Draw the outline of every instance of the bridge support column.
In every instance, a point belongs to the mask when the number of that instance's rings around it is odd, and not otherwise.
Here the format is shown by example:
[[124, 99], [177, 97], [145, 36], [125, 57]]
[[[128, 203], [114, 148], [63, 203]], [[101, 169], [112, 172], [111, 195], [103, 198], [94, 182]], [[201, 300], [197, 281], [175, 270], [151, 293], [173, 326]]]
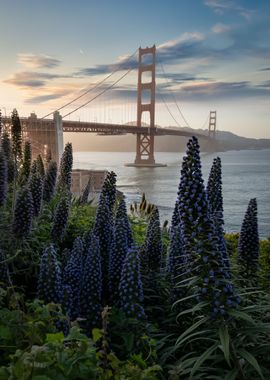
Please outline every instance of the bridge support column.
[[56, 156], [58, 157], [54, 157], [59, 164], [63, 153], [64, 148], [63, 137], [63, 131], [62, 118], [59, 112], [57, 111], [55, 111], [53, 115], [54, 124], [55, 128], [55, 148]]
[[209, 137], [213, 138], [214, 140], [216, 137], [216, 125], [217, 115], [216, 111], [210, 111], [209, 120], [209, 126], [208, 133]]
[[[148, 112], [150, 117], [149, 134], [137, 134], [136, 155], [135, 162], [132, 164], [127, 164], [127, 166], [146, 167], [167, 166], [163, 164], [156, 164], [154, 156], [154, 148], [155, 126], [155, 92], [156, 84], [155, 80], [156, 62], [156, 45], [150, 48], [139, 48], [138, 84], [137, 95], [137, 126], [142, 128], [142, 116], [144, 112]], [[144, 73], [148, 73], [151, 78], [150, 82], [143, 81], [143, 77]], [[148, 102], [144, 102], [147, 96]]]

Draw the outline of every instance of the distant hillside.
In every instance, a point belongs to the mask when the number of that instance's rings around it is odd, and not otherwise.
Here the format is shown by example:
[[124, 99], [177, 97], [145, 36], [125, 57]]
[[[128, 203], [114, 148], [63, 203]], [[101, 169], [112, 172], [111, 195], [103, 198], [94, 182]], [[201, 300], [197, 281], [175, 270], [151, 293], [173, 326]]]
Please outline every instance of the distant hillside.
[[[107, 151], [130, 152], [135, 151], [136, 136], [131, 134], [114, 136], [100, 136], [89, 133], [84, 134], [82, 133], [78, 134], [72, 133], [73, 134], [65, 133], [65, 141], [72, 141], [74, 150], [77, 151]], [[202, 151], [213, 151], [211, 150], [220, 151], [234, 150], [257, 149], [270, 149], [270, 139], [259, 139], [247, 138], [239, 136], [230, 132], [222, 131], [217, 131], [217, 140], [215, 148], [212, 144], [210, 147], [208, 142], [203, 140], [200, 143]], [[179, 136], [157, 136], [155, 140], [155, 150], [162, 152], [175, 152], [184, 151], [186, 147], [187, 138]], [[195, 133], [208, 134], [208, 130], [194, 130], [191, 128], [182, 128]]]

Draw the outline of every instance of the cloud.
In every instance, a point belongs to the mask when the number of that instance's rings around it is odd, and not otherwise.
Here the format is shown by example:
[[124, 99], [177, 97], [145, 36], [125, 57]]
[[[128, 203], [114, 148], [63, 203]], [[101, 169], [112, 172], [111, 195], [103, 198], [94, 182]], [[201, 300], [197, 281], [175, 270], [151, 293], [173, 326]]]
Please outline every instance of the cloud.
[[256, 11], [249, 9], [243, 7], [237, 4], [233, 1], [227, 0], [204, 0], [204, 4], [210, 8], [216, 13], [221, 15], [225, 13], [226, 12], [236, 12], [246, 19], [248, 20], [252, 18], [252, 17], [256, 12]]
[[56, 67], [60, 65], [61, 61], [57, 59], [47, 55], [39, 54], [39, 55], [28, 53], [21, 53], [19, 54], [18, 55], [18, 62], [29, 68], [39, 69], [46, 68], [52, 68]]
[[249, 97], [256, 97], [260, 96], [265, 97], [269, 97], [270, 92], [267, 88], [263, 88], [259, 85], [253, 85], [250, 81], [228, 82], [221, 82], [217, 81], [215, 82], [195, 83], [187, 85], [181, 86], [181, 91], [184, 96], [188, 98], [192, 98], [193, 100], [220, 99], [227, 99]]
[[35, 96], [31, 97], [26, 100], [26, 103], [34, 104], [38, 104], [50, 101], [51, 100], [55, 100], [67, 95], [68, 95], [69, 91], [63, 91], [61, 92], [48, 94]]
[[266, 67], [268, 68], [263, 68], [258, 71], [270, 71], [270, 67]]
[[220, 23], [218, 23], [212, 27], [212, 32], [216, 34], [222, 34], [228, 32], [232, 28], [231, 26]]
[[33, 88], [42, 87], [46, 85], [47, 81], [55, 79], [63, 78], [67, 78], [71, 77], [67, 75], [62, 75], [49, 73], [35, 72], [24, 71], [22, 72], [18, 72], [14, 74], [12, 78], [3, 81], [6, 83], [14, 85], [20, 87], [28, 87]]
[[[169, 62], [171, 63], [175, 62], [180, 59], [190, 58], [191, 57], [200, 56], [202, 50], [201, 45], [204, 40], [204, 36], [199, 33], [185, 33], [177, 39], [171, 40], [157, 46], [157, 51], [158, 59], [165, 63]], [[131, 57], [127, 55], [118, 58], [117, 62], [113, 64], [105, 65], [107, 64], [97, 65], [93, 67], [85, 68], [80, 69], [75, 75], [93, 76], [94, 75], [107, 74], [117, 70], [121, 70], [136, 69], [138, 65], [138, 59], [137, 55]], [[207, 50], [204, 54], [207, 55]]]

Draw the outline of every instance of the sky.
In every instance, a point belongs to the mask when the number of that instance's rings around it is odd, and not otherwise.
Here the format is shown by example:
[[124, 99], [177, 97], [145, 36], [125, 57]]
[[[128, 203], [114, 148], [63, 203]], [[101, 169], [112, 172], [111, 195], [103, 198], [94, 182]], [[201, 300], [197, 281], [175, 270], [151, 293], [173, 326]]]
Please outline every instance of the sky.
[[[194, 128], [207, 128], [209, 111], [216, 110], [218, 130], [227, 130], [245, 137], [270, 138], [270, 0], [135, 0], [79, 0], [75, 1], [53, 0], [0, 0], [0, 82], [0, 107], [3, 114], [9, 114], [13, 108], [17, 108], [21, 116], [28, 116], [32, 111], [41, 117], [63, 106], [89, 90], [87, 94], [59, 111], [64, 116], [105, 90], [104, 94], [66, 118], [72, 120], [124, 123], [136, 120], [137, 70], [137, 48], [156, 45], [157, 51], [156, 81], [157, 85], [156, 104], [156, 124], [163, 126], [190, 126]], [[121, 81], [117, 82], [129, 69], [133, 69]], [[116, 82], [112, 89], [107, 89]]]

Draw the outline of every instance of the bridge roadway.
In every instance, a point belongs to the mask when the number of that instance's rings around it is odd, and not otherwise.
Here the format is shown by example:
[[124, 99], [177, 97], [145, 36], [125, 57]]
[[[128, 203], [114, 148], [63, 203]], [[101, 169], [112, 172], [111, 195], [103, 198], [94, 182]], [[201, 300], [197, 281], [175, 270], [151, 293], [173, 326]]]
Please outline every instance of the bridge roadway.
[[[152, 128], [143, 126], [140, 127], [132, 125], [124, 124], [113, 124], [93, 122], [73, 121], [67, 120], [63, 120], [62, 123], [63, 132], [76, 133], [94, 133], [108, 135], [114, 135], [131, 133], [132, 134], [141, 134], [148, 135], [153, 134], [157, 136], [173, 135], [186, 137], [197, 136], [198, 138], [209, 139], [208, 135], [204, 135], [199, 133], [189, 132], [185, 130], [171, 128], [159, 127]], [[54, 119], [41, 119], [30, 117], [20, 117], [21, 123], [25, 129], [30, 128], [30, 129], [35, 128], [36, 129], [40, 128], [41, 130], [47, 127], [52, 128], [54, 124]], [[7, 117], [2, 117], [2, 122], [5, 124], [10, 125], [11, 119]]]

